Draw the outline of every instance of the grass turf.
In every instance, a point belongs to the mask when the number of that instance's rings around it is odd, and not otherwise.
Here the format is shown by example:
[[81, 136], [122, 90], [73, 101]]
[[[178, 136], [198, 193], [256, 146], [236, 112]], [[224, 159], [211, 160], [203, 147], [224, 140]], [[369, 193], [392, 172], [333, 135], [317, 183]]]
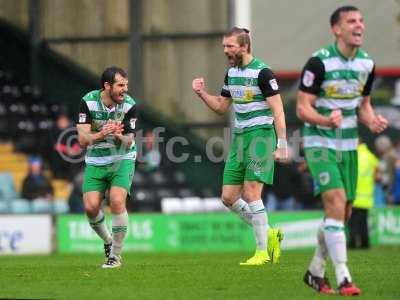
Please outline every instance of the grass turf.
[[[37, 299], [226, 299], [319, 299], [325, 297], [333, 299], [342, 297], [319, 295], [301, 281], [313, 252], [309, 250], [299, 250], [297, 251], [284, 251], [280, 265], [267, 265], [259, 267], [245, 267], [237, 265], [240, 261], [250, 256], [252, 253], [200, 254], [150, 254], [134, 253], [124, 254], [123, 268], [104, 270], [100, 268], [103, 258], [99, 255], [63, 255], [57, 254], [49, 256], [0, 256], [0, 298]], [[349, 252], [350, 267], [354, 280], [363, 292], [362, 299], [400, 299], [400, 247], [381, 247], [368, 250], [354, 250]], [[329, 264], [328, 275], [333, 285], [335, 282], [332, 268]]]

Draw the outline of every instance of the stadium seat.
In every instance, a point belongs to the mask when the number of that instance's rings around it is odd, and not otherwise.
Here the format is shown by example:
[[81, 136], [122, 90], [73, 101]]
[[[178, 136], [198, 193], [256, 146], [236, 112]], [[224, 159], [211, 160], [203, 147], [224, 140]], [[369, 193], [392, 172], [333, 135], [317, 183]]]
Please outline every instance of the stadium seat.
[[36, 199], [32, 201], [32, 207], [31, 205], [32, 213], [44, 213], [46, 214], [51, 213], [53, 212], [52, 207], [53, 209], [52, 202], [46, 199]]
[[156, 191], [156, 194], [159, 199], [168, 198], [176, 196], [176, 192], [173, 189], [161, 188]]
[[0, 214], [5, 214], [9, 213], [9, 203], [7, 201], [1, 200], [0, 201]]
[[141, 188], [135, 189], [134, 187], [133, 191], [134, 199], [138, 201], [147, 201], [147, 202], [156, 200], [155, 199], [155, 196], [153, 191], [149, 189], [145, 189]]
[[31, 204], [28, 200], [24, 199], [13, 199], [9, 202], [10, 208], [10, 213], [15, 214], [28, 214], [32, 212], [31, 208]]
[[217, 193], [211, 188], [205, 187], [207, 188], [204, 188], [199, 191], [199, 195], [203, 198], [211, 198], [217, 196]]
[[180, 188], [182, 189], [178, 189], [177, 193], [179, 197], [183, 198], [188, 197], [194, 197], [198, 195], [191, 189], [189, 188]]
[[163, 198], [161, 201], [161, 210], [162, 212], [168, 214], [181, 213], [183, 212], [183, 208], [182, 199], [180, 198], [174, 197], [172, 198]]
[[186, 177], [184, 173], [180, 171], [176, 171], [173, 175], [173, 178], [175, 182], [179, 184], [183, 184], [186, 180]]
[[201, 198], [197, 197], [186, 197], [182, 199], [182, 204], [183, 212], [188, 213], [196, 213], [203, 212], [205, 211], [204, 204]]
[[146, 177], [143, 172], [137, 171], [134, 175], [132, 185], [132, 187], [138, 187], [142, 186], [146, 184]]
[[58, 199], [60, 200], [55, 200], [53, 203], [53, 208], [52, 208], [54, 213], [57, 214], [65, 214], [69, 212], [69, 207], [68, 202], [62, 199]]
[[18, 198], [18, 196], [15, 188], [14, 181], [12, 175], [8, 172], [0, 172], [0, 198], [3, 199], [9, 199]]
[[167, 179], [168, 180], [166, 176], [161, 170], [156, 170], [158, 171], [154, 171], [150, 176], [150, 180], [151, 178], [152, 185], [156, 185], [161, 186], [167, 183]]
[[221, 198], [217, 197], [211, 197], [207, 198], [204, 198], [203, 200], [204, 204], [204, 208], [206, 212], [218, 212], [229, 211], [229, 209], [222, 203]]

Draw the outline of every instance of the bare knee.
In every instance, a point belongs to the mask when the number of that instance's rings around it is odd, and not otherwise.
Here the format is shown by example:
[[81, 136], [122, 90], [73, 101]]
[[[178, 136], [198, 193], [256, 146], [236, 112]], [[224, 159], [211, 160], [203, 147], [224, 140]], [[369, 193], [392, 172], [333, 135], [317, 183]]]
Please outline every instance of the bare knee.
[[261, 199], [263, 184], [259, 182], [250, 181], [246, 181], [244, 185], [243, 194], [243, 198], [248, 202], [256, 201]]
[[89, 193], [85, 193], [83, 199], [85, 212], [88, 217], [90, 218], [94, 218], [99, 214], [101, 203], [102, 196], [100, 193], [96, 192], [87, 192]]
[[127, 192], [125, 189], [117, 187], [113, 187], [110, 192], [110, 208], [112, 213], [115, 214], [120, 214], [125, 212], [126, 210], [126, 204]]
[[94, 218], [99, 214], [100, 206], [95, 204], [91, 202], [86, 202], [85, 200], [84, 207], [86, 215], [90, 218]]
[[338, 190], [334, 191], [331, 191], [324, 193], [323, 197], [324, 203], [325, 213], [328, 218], [331, 218], [344, 221], [346, 213], [346, 198], [343, 190]]
[[221, 196], [222, 202], [226, 207], [230, 207], [234, 203], [240, 198], [240, 196], [232, 194], [233, 193], [223, 192]]

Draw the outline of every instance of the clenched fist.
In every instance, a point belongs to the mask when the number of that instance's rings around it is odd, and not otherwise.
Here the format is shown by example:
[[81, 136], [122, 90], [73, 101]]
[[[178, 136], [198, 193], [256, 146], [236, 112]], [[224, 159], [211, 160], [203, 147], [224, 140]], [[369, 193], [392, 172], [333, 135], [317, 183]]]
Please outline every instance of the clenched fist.
[[195, 78], [192, 82], [192, 89], [193, 89], [195, 93], [199, 94], [205, 90], [205, 83], [204, 78], [200, 77], [202, 78]]
[[331, 127], [336, 128], [340, 127], [341, 123], [343, 118], [341, 110], [333, 110], [330, 115], [329, 118], [329, 122], [330, 120]]

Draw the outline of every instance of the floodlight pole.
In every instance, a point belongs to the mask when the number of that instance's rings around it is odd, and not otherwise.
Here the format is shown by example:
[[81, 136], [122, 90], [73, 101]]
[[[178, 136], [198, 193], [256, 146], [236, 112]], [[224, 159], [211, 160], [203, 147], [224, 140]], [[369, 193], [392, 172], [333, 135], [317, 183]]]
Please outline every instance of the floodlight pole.
[[29, 23], [30, 45], [30, 84], [33, 91], [41, 93], [41, 75], [40, 68], [39, 49], [41, 40], [40, 35], [40, 0], [29, 0]]
[[[228, 17], [228, 25], [229, 29], [235, 26], [242, 27], [251, 30], [251, 0], [229, 0], [227, 9]], [[229, 122], [231, 130], [233, 129], [235, 121], [235, 114], [232, 106], [231, 110], [230, 108]]]
[[143, 42], [141, 33], [142, 25], [142, 0], [130, 0], [129, 5], [130, 34], [129, 41], [130, 62], [129, 71], [130, 93], [137, 99], [143, 101], [144, 94], [143, 87], [143, 71], [142, 54]]

